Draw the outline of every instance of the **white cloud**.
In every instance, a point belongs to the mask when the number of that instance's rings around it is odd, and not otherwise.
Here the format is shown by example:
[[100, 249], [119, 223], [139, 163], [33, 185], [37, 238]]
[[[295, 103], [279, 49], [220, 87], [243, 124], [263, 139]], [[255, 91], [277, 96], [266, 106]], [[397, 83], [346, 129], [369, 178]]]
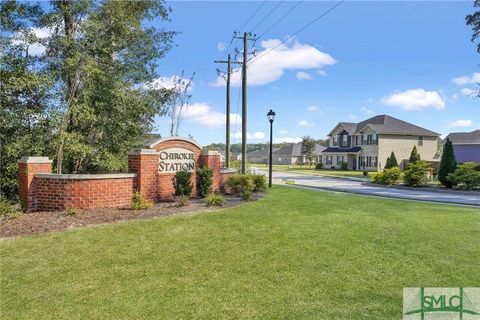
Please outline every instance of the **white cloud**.
[[300, 71], [296, 73], [296, 76], [297, 80], [313, 80], [313, 78], [309, 73], [302, 71]]
[[27, 43], [27, 42], [23, 34], [19, 32], [12, 36], [12, 43], [16, 45], [28, 45], [28, 51], [29, 55], [34, 56], [39, 56], [45, 53], [46, 48], [40, 41], [51, 36], [52, 30], [48, 28], [31, 28], [27, 31], [37, 38], [37, 41], [32, 43]]
[[281, 137], [283, 138], [274, 139], [274, 143], [298, 143], [302, 141], [303, 139], [300, 137]]
[[450, 123], [450, 127], [468, 127], [472, 126], [473, 123], [472, 120], [456, 120]]
[[[188, 108], [184, 111], [183, 115], [184, 119], [202, 124], [210, 128], [217, 128], [225, 126], [226, 120], [226, 114], [218, 112], [212, 110], [211, 106], [206, 103], [195, 103], [188, 106]], [[241, 116], [234, 113], [230, 115], [230, 123], [233, 124], [237, 123], [241, 123]]]
[[361, 107], [360, 109], [367, 114], [372, 115], [375, 113], [374, 111], [366, 107]]
[[[302, 44], [294, 39], [289, 40], [284, 43], [277, 39], [271, 39], [260, 42], [262, 49], [255, 54], [257, 58], [253, 57], [248, 70], [248, 84], [252, 86], [264, 85], [278, 80], [284, 75], [285, 71], [292, 70], [301, 70], [303, 71], [312, 69], [317, 70], [330, 65], [334, 65], [337, 61], [330, 55], [321, 51], [314, 47], [307, 44]], [[237, 68], [232, 75], [232, 86], [239, 86], [241, 83], [241, 73]], [[225, 86], [225, 81], [219, 76], [212, 85], [215, 86]], [[268, 51], [264, 58], [262, 55]]]
[[322, 69], [318, 69], [317, 71], [317, 75], [318, 74], [322, 76], [326, 76], [327, 72]]
[[286, 130], [282, 130], [278, 131], [278, 134], [281, 135], [287, 135], [288, 133], [288, 131]]
[[398, 106], [407, 111], [413, 111], [420, 110], [431, 107], [437, 109], [444, 109], [445, 105], [445, 101], [444, 100], [437, 91], [427, 91], [423, 89], [418, 88], [395, 93], [387, 97], [384, 97], [381, 101], [384, 105], [393, 106]]
[[465, 95], [466, 96], [476, 96], [478, 94], [478, 90], [473, 89], [469, 88], [464, 88], [461, 90], [461, 94]]
[[307, 111], [311, 112], [315, 112], [319, 111], [319, 107], [315, 105], [312, 105], [307, 107]]
[[306, 120], [302, 120], [298, 122], [298, 125], [301, 127], [312, 127], [315, 125], [311, 123]]
[[217, 51], [222, 52], [226, 50], [226, 46], [225, 43], [221, 42], [220, 41], [217, 45]]
[[475, 84], [480, 83], [480, 73], [476, 72], [477, 73], [474, 73], [470, 76], [464, 76], [455, 78], [451, 80], [454, 84], [458, 85]]
[[[146, 89], [150, 88], [151, 89], [158, 89], [163, 88], [168, 89], [172, 89], [175, 87], [175, 83], [179, 81], [181, 81], [181, 86], [185, 86], [189, 83], [190, 79], [185, 78], [181, 78], [181, 77], [177, 75], [174, 75], [170, 77], [162, 77], [156, 78], [146, 85], [143, 87]], [[188, 91], [192, 91], [194, 84], [193, 80]]]
[[455, 100], [459, 100], [460, 98], [458, 94], [456, 93], [452, 95], [452, 99]]
[[[255, 132], [252, 134], [251, 135], [248, 131], [247, 133], [247, 140], [252, 140], [265, 139], [265, 134], [262, 132]], [[242, 137], [242, 132], [237, 132], [235, 133], [234, 134], [234, 138], [237, 139], [241, 139]]]

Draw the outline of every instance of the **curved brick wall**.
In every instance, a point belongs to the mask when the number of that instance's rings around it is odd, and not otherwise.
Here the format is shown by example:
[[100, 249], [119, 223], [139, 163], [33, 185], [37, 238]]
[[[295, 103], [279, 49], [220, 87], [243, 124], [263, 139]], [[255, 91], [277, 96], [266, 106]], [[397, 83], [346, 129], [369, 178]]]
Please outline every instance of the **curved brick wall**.
[[68, 207], [83, 208], [114, 207], [130, 206], [132, 193], [133, 192], [135, 175], [131, 174], [127, 175], [95, 175], [98, 177], [93, 178], [88, 175], [66, 175], [44, 174], [35, 174], [36, 210], [61, 210]]

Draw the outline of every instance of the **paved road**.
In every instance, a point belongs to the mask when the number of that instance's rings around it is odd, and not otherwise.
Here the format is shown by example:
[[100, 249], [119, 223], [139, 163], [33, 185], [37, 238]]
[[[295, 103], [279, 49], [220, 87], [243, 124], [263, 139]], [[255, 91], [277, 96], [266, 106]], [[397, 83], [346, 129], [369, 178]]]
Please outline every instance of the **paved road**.
[[[285, 180], [294, 180], [296, 185], [324, 189], [334, 191], [345, 192], [375, 196], [423, 201], [450, 203], [468, 205], [480, 206], [480, 193], [469, 194], [453, 192], [439, 192], [423, 190], [413, 190], [380, 186], [374, 186], [358, 181], [341, 178], [321, 176], [315, 176], [306, 174], [286, 172], [273, 171], [273, 184], [285, 184]], [[267, 170], [258, 169], [254, 169], [255, 172], [268, 174]]]

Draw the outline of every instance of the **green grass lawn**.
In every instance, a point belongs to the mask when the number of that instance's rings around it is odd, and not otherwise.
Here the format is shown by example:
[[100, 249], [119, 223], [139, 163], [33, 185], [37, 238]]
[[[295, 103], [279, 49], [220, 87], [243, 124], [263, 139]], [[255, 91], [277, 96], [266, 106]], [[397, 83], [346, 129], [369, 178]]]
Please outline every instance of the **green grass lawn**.
[[[301, 173], [315, 175], [339, 176], [360, 178], [369, 180], [370, 176], [364, 176], [362, 171], [341, 170], [319, 169], [314, 169], [314, 166], [310, 167], [307, 165], [273, 165], [272, 169], [275, 171], [288, 171], [297, 173]], [[262, 164], [252, 164], [249, 166], [253, 167], [264, 168], [268, 168], [268, 165]]]
[[402, 308], [402, 287], [437, 287], [480, 286], [479, 266], [480, 248], [480, 211], [471, 208], [375, 198], [274, 186], [267, 197], [259, 201], [224, 210], [97, 226], [35, 236], [1, 241], [1, 319], [306, 319], [400, 319]]

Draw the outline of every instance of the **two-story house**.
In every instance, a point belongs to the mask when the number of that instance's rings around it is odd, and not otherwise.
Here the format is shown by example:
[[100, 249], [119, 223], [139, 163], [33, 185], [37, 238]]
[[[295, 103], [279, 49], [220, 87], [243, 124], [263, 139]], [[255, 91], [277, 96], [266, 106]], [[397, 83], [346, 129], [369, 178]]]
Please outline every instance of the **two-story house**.
[[436, 161], [435, 157], [438, 149], [438, 138], [440, 134], [423, 128], [387, 115], [379, 115], [358, 123], [340, 122], [333, 129], [329, 134], [329, 147], [322, 152], [324, 168], [340, 169], [344, 162], [349, 170], [361, 170], [374, 171], [383, 170], [386, 160], [393, 151], [401, 167], [409, 157], [412, 149], [415, 144], [422, 159], [429, 161]]

